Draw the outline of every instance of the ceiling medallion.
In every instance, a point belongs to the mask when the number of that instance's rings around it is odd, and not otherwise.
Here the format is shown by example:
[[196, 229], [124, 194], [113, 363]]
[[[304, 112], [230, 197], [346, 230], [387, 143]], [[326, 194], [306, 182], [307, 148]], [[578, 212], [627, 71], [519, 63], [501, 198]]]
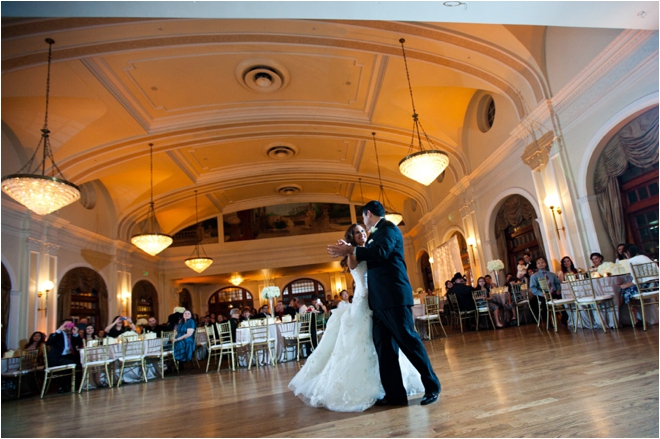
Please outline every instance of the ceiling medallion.
[[278, 145], [267, 148], [266, 153], [270, 158], [279, 160], [293, 158], [297, 153], [297, 149], [293, 147], [284, 145]]
[[276, 190], [280, 195], [290, 196], [301, 192], [302, 191], [302, 187], [298, 185], [294, 184], [286, 184], [278, 187]]
[[252, 59], [241, 62], [237, 67], [235, 73], [239, 83], [248, 89], [256, 92], [265, 93], [271, 93], [279, 90], [283, 88], [287, 85], [289, 77], [288, 71], [280, 64], [272, 60], [264, 59]]

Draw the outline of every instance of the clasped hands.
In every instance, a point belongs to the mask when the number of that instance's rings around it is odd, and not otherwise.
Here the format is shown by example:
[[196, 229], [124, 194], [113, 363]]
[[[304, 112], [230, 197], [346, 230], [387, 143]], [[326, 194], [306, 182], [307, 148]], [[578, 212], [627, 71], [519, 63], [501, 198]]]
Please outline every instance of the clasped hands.
[[334, 258], [344, 256], [353, 253], [353, 247], [345, 241], [340, 239], [335, 245], [327, 245], [327, 252]]

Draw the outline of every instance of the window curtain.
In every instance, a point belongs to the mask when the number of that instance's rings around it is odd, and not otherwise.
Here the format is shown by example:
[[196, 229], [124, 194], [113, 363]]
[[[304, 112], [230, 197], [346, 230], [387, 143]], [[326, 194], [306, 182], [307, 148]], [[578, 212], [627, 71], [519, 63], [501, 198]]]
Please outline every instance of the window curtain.
[[536, 213], [533, 207], [529, 201], [520, 195], [513, 195], [507, 198], [497, 214], [495, 226], [495, 233], [499, 257], [503, 262], [505, 266], [505, 273], [511, 272], [515, 272], [510, 265], [508, 255], [508, 250], [506, 240], [506, 230], [509, 226], [516, 227], [524, 221], [531, 219], [535, 236], [542, 254], [545, 254], [542, 238], [539, 225], [536, 219]]
[[63, 278], [58, 287], [58, 325], [64, 318], [70, 318], [71, 312], [71, 299], [72, 291], [78, 289], [81, 291], [88, 292], [94, 290], [98, 292], [99, 304], [98, 302], [99, 309], [100, 327], [104, 329], [107, 325], [108, 311], [108, 297], [107, 288], [101, 276], [92, 269], [84, 267], [80, 267], [69, 271]]
[[433, 250], [433, 256], [434, 260], [433, 267], [434, 273], [444, 292], [444, 284], [446, 280], [451, 280], [454, 274], [458, 272], [462, 273], [463, 268], [457, 236], [453, 236], [449, 240]]
[[607, 144], [597, 162], [594, 175], [594, 189], [597, 196], [598, 206], [610, 241], [613, 247], [625, 241], [625, 222], [617, 177], [625, 173], [629, 163], [640, 168], [647, 168], [658, 163], [658, 106], [636, 118], [620, 130]]

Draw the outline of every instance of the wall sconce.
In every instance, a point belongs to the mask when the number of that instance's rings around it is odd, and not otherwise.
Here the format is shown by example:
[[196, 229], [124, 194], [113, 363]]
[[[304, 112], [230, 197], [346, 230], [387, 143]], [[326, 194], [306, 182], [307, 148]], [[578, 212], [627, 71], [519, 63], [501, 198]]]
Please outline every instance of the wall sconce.
[[430, 256], [428, 260], [430, 264], [433, 264], [434, 260], [432, 256]]
[[549, 195], [544, 199], [544, 204], [549, 207], [552, 213], [554, 223], [558, 239], [560, 241], [560, 237], [559, 230], [565, 231], [565, 227], [562, 225], [561, 229], [557, 222], [556, 214], [561, 215], [561, 209], [559, 205], [559, 198], [555, 195]]
[[54, 287], [54, 283], [50, 280], [42, 282], [39, 286], [39, 290], [37, 294], [38, 298], [41, 298], [45, 294], [44, 308], [38, 308], [38, 311], [45, 310], [45, 316], [47, 316], [48, 304], [48, 294]]
[[476, 246], [476, 241], [474, 237], [468, 237], [466, 241], [467, 244], [472, 247]]

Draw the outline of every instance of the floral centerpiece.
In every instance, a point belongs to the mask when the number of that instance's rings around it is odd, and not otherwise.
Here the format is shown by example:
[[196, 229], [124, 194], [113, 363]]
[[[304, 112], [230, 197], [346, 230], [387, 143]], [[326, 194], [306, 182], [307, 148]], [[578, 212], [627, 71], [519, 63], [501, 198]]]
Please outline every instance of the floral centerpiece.
[[271, 299], [275, 298], [280, 297], [280, 291], [279, 287], [275, 286], [266, 286], [262, 291], [262, 298], [265, 299]]
[[504, 265], [502, 261], [498, 259], [490, 261], [487, 264], [487, 270], [490, 271], [498, 271], [504, 269]]

